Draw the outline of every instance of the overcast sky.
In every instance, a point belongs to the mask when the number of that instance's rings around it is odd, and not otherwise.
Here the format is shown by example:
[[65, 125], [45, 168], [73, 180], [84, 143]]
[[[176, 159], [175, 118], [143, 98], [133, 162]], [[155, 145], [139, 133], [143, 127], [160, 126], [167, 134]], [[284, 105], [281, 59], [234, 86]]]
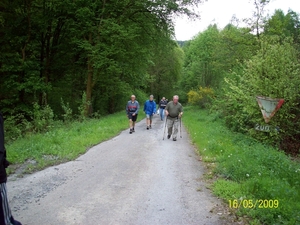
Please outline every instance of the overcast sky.
[[[194, 21], [189, 20], [187, 17], [183, 18], [175, 18], [175, 32], [176, 40], [189, 40], [191, 39], [200, 32], [204, 31], [210, 24], [216, 23], [221, 29], [229, 23], [233, 15], [234, 15], [239, 19], [247, 18], [251, 17], [254, 9], [253, 1], [247, 0], [209, 0], [200, 5], [194, 10], [200, 12], [201, 18]], [[276, 9], [282, 9], [286, 14], [289, 8], [298, 13], [300, 12], [300, 0], [272, 0], [266, 8], [266, 14], [272, 15]]]

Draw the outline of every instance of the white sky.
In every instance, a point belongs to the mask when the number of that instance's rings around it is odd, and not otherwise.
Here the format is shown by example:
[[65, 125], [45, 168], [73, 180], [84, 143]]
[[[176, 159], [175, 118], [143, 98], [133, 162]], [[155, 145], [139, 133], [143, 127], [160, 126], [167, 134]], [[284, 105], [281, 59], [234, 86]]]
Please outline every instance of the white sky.
[[[234, 14], [238, 19], [249, 18], [252, 16], [254, 9], [253, 1], [249, 0], [208, 0], [201, 4], [194, 10], [200, 13], [201, 18], [194, 21], [189, 20], [187, 17], [179, 18], [175, 18], [175, 32], [176, 40], [180, 41], [189, 40], [191, 39], [200, 32], [204, 31], [211, 24], [216, 23], [220, 29], [224, 28], [230, 21]], [[300, 12], [300, 0], [271, 0], [265, 10], [265, 15], [269, 14], [272, 15], [276, 9], [282, 9], [286, 14], [289, 8], [298, 13]]]

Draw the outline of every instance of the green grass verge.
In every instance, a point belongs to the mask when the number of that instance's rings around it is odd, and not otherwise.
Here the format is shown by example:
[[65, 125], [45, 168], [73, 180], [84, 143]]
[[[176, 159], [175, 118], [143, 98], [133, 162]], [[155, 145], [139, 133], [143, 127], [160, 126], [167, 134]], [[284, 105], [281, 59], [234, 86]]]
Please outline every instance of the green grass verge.
[[283, 153], [272, 147], [263, 144], [245, 135], [231, 132], [225, 126], [222, 120], [217, 114], [210, 114], [206, 111], [193, 107], [185, 107], [184, 124], [190, 134], [193, 143], [197, 146], [203, 161], [209, 164], [211, 169], [209, 174], [213, 174], [216, 178], [211, 186], [213, 193], [222, 198], [229, 205], [234, 209], [237, 215], [251, 217], [250, 224], [300, 224], [300, 163], [293, 160]]
[[[80, 155], [86, 152], [90, 147], [115, 136], [121, 131], [129, 127], [128, 120], [124, 112], [106, 116], [100, 119], [88, 119], [82, 122], [75, 122], [68, 124], [57, 123], [49, 132], [36, 134], [32, 134], [26, 137], [21, 138], [6, 146], [7, 149], [8, 159], [12, 164], [8, 169], [9, 174], [14, 173], [19, 167], [23, 168], [21, 173], [28, 173], [45, 168], [49, 166], [75, 159]], [[144, 118], [142, 113], [138, 116], [138, 121]]]

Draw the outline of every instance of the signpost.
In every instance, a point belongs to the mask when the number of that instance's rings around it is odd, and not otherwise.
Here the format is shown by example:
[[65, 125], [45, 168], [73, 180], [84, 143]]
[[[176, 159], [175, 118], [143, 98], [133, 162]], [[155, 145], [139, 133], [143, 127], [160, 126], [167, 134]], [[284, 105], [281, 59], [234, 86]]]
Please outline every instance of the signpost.
[[[284, 99], [273, 99], [268, 97], [258, 96], [256, 98], [264, 119], [267, 124], [270, 120], [280, 108], [284, 102]], [[264, 125], [255, 124], [255, 130], [266, 132], [269, 132], [273, 130], [278, 132], [279, 130], [279, 128], [278, 127], [274, 128], [271, 126], [266, 124]]]
[[256, 99], [260, 108], [261, 111], [264, 119], [267, 124], [270, 120], [280, 108], [284, 102], [284, 99], [274, 99], [266, 97], [258, 96], [257, 95]]

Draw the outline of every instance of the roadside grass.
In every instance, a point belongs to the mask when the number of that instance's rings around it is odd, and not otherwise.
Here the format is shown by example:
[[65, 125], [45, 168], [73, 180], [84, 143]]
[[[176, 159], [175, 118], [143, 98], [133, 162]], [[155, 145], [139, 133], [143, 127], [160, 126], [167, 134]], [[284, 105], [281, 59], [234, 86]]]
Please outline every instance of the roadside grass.
[[[63, 124], [62, 122], [57, 122], [51, 130], [45, 133], [31, 134], [6, 145], [8, 159], [12, 165], [8, 167], [8, 174], [12, 174], [21, 169], [20, 176], [24, 173], [29, 173], [46, 168], [46, 167], [59, 164], [68, 161], [76, 159], [79, 155], [83, 154], [91, 147], [115, 136], [123, 130], [128, 128], [128, 120], [124, 112], [120, 112], [118, 113], [106, 116], [99, 119], [87, 119], [82, 122], [78, 122], [78, 121], [67, 124]], [[138, 122], [145, 117], [141, 114], [138, 118]]]
[[193, 142], [196, 145], [200, 155], [207, 166], [211, 175], [205, 177], [212, 180], [211, 188], [214, 194], [222, 198], [228, 206], [233, 209], [238, 216], [249, 218], [249, 224], [300, 224], [300, 165], [299, 161], [293, 160], [282, 152], [272, 147], [260, 143], [246, 135], [229, 131], [218, 114], [211, 114], [206, 110], [202, 110], [195, 107], [186, 107], [183, 120]]

